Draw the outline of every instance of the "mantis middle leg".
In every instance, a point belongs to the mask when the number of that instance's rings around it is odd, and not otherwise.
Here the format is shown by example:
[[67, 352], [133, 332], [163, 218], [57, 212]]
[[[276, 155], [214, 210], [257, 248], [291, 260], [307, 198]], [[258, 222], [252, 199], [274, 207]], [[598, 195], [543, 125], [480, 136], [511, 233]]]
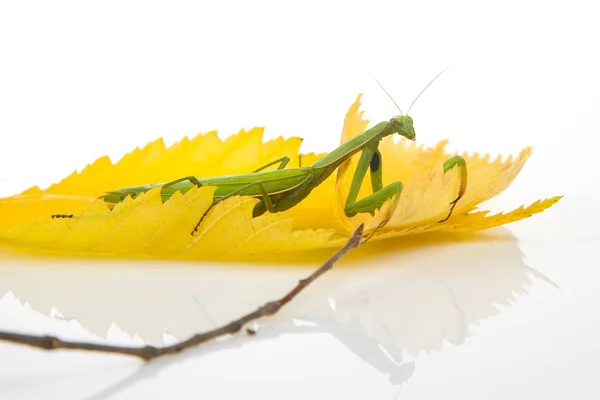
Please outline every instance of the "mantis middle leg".
[[[262, 199], [261, 202], [265, 204], [266, 210], [272, 213], [274, 212], [274, 206], [262, 182], [251, 182], [236, 189], [222, 197], [214, 201], [204, 213], [194, 228], [191, 233], [192, 236], [196, 233], [200, 225], [205, 217], [208, 213], [216, 204], [233, 196], [237, 195], [243, 191], [252, 187], [255, 186], [260, 190]], [[260, 214], [256, 215], [255, 216], [253, 212], [253, 217], [259, 216]], [[262, 203], [258, 203], [257, 206], [261, 204]]]
[[281, 164], [277, 167], [277, 171], [278, 170], [284, 169], [287, 164], [289, 163], [290, 159], [289, 157], [285, 156], [281, 158], [273, 161], [251, 172], [258, 172], [270, 166], [279, 163]]
[[174, 185], [178, 183], [188, 181], [198, 187], [202, 187], [203, 185], [202, 184], [196, 177], [192, 176], [185, 176], [187, 177], [180, 178], [173, 181], [171, 181], [162, 185], [162, 188], [166, 188]]
[[[270, 166], [279, 163], [281, 164], [277, 167], [277, 171], [278, 170], [284, 169], [287, 164], [289, 163], [290, 159], [289, 157], [285, 156], [281, 158], [273, 161], [251, 172], [258, 172]], [[298, 166], [302, 168], [302, 156], [300, 153], [298, 156]]]

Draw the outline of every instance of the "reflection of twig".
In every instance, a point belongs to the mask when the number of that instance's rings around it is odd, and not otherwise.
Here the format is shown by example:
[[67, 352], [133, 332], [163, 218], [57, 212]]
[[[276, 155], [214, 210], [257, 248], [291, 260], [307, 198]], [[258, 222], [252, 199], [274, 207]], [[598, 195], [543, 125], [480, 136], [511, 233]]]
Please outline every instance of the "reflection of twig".
[[362, 238], [363, 228], [362, 223], [342, 248], [337, 252], [320, 267], [305, 279], [301, 279], [295, 287], [279, 300], [268, 302], [254, 311], [224, 326], [201, 334], [197, 334], [186, 340], [170, 346], [160, 347], [149, 346], [139, 347], [116, 346], [81, 342], [66, 341], [52, 336], [41, 336], [4, 332], [0, 332], [0, 340], [27, 345], [45, 350], [66, 349], [73, 349], [122, 354], [136, 356], [148, 361], [161, 356], [178, 353], [187, 348], [193, 347], [226, 334], [233, 334], [239, 332], [245, 324], [262, 317], [274, 315], [282, 307], [288, 303], [315, 280], [333, 267], [338, 260], [349, 251], [359, 246]]

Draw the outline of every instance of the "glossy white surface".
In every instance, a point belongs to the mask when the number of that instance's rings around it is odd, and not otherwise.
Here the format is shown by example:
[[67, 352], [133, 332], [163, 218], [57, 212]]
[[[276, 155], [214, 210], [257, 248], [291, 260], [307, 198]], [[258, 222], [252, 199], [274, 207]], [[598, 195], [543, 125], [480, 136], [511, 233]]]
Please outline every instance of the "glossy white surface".
[[[596, 378], [600, 347], [600, 277], [597, 155], [600, 66], [595, 49], [600, 35], [593, 3], [505, 2], [493, 8], [480, 2], [400, 2], [355, 6], [306, 2], [297, 8], [256, 2], [232, 5], [221, 2], [163, 7], [146, 3], [94, 7], [77, 2], [0, 5], [0, 110], [0, 196], [14, 194], [35, 184], [46, 186], [105, 153], [116, 159], [131, 149], [163, 135], [167, 143], [218, 127], [222, 137], [243, 127], [266, 126], [265, 136], [302, 136], [304, 151], [327, 151], [337, 145], [343, 115], [358, 92], [365, 92], [363, 106], [372, 122], [387, 119], [396, 111], [368, 74], [376, 75], [404, 108], [437, 71], [452, 66], [423, 96], [411, 112], [420, 142], [430, 145], [450, 137], [449, 149], [514, 154], [527, 145], [534, 145], [534, 154], [510, 189], [486, 204], [496, 212], [562, 193], [566, 197], [547, 212], [469, 240], [394, 241], [384, 248], [364, 246], [273, 318], [260, 321], [256, 336], [237, 336], [146, 365], [132, 358], [74, 352], [44, 352], [0, 342], [0, 399], [262, 398], [437, 399], [600, 399]], [[281, 266], [86, 260], [10, 259], [0, 254], [0, 329], [120, 343], [170, 343], [234, 318], [283, 293], [319, 264]]]
[[[233, 398], [259, 392], [263, 398], [302, 398], [309, 395], [361, 398], [393, 398], [399, 390], [402, 398], [486, 398], [527, 397], [565, 398], [578, 393], [579, 398], [594, 398], [595, 359], [600, 353], [597, 337], [599, 295], [593, 290], [597, 264], [593, 266], [591, 246], [580, 246], [581, 261], [569, 263], [568, 257], [548, 257], [548, 245], [565, 255], [567, 247], [551, 240], [519, 242], [506, 230], [496, 230], [494, 237], [466, 242], [438, 242], [415, 246], [404, 246], [383, 255], [367, 255], [368, 246], [319, 281], [276, 317], [259, 322], [257, 336], [237, 336], [146, 365], [126, 357], [61, 352], [50, 354], [0, 343], [4, 361], [1, 365], [2, 389], [5, 398], [164, 398], [175, 393], [213, 398]], [[98, 340], [107, 333], [112, 343], [142, 343], [132, 334], [159, 345], [222, 324], [281, 294], [311, 270], [291, 267], [274, 268], [222, 265], [184, 266], [164, 263], [46, 262], [42, 265], [12, 260], [2, 265], [1, 291], [12, 291], [0, 301], [0, 318], [2, 329], [59, 334], [65, 338]], [[23, 307], [14, 295], [31, 305]]]

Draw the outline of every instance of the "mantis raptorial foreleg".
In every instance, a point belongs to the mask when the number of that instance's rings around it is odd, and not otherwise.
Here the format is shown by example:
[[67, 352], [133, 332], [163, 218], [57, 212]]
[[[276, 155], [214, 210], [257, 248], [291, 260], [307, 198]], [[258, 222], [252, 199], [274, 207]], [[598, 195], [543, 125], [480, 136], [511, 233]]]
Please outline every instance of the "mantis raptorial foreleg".
[[[194, 235], [197, 231], [200, 225], [207, 214], [218, 202], [225, 200], [240, 193], [245, 190], [255, 186], [260, 190], [262, 197], [262, 201], [266, 208], [266, 210], [272, 213], [274, 212], [274, 206], [262, 182], [252, 182], [238, 188], [214, 201], [204, 213], [196, 225], [190, 235]], [[253, 215], [254, 218], [259, 215]]]
[[[384, 192], [383, 197], [384, 198], [383, 203], [393, 196], [394, 196], [386, 217], [377, 227], [365, 241], [369, 239], [378, 229], [386, 225], [389, 221], [393, 213], [396, 208], [400, 198], [400, 195], [403, 189], [403, 184], [399, 181], [391, 184], [384, 188], [383, 189], [382, 174], [382, 159], [380, 151], [378, 149], [373, 155], [370, 163], [371, 181], [372, 189], [374, 193], [381, 191]], [[382, 204], [377, 207], [381, 207]]]
[[[396, 182], [384, 187], [382, 183], [382, 173], [381, 154], [376, 147], [373, 149], [364, 149], [355, 172], [345, 206], [345, 212], [346, 216], [351, 217], [359, 213], [363, 213], [367, 212], [374, 216], [375, 210], [380, 208], [386, 201], [395, 196], [393, 207], [395, 206], [402, 190], [403, 186], [401, 182]], [[366, 173], [369, 168], [371, 171], [371, 182], [373, 194], [357, 201], [358, 194]]]
[[467, 184], [467, 169], [466, 162], [463, 157], [457, 155], [451, 158], [444, 162], [443, 167], [444, 173], [446, 173], [450, 170], [455, 167], [459, 167], [459, 192], [457, 198], [450, 203], [451, 207], [448, 216], [437, 222], [444, 222], [448, 220], [452, 214], [457, 203], [463, 196], [466, 190]]
[[[380, 208], [387, 200], [393, 198], [391, 207], [385, 218], [371, 234], [365, 239], [363, 243], [370, 239], [375, 232], [380, 228], [386, 225], [398, 203], [404, 185], [399, 180], [383, 188], [382, 171], [382, 161], [381, 154], [376, 145], [371, 148], [364, 148], [355, 172], [345, 206], [345, 213], [349, 218], [359, 213], [363, 213], [367, 212], [374, 216], [375, 210]], [[358, 194], [366, 173], [369, 168], [373, 194], [357, 201]]]

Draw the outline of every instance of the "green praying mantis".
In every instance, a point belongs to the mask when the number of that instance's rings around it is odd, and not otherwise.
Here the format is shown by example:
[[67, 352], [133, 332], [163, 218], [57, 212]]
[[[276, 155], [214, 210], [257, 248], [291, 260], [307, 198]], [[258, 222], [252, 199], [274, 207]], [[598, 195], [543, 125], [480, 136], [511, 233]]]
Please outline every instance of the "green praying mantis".
[[[250, 173], [206, 178], [187, 176], [170, 182], [128, 187], [110, 191], [101, 197], [111, 208], [129, 196], [133, 198], [154, 188], [161, 187], [161, 196], [164, 203], [176, 192], [185, 193], [195, 186], [199, 187], [210, 186], [216, 187], [212, 204], [200, 217], [190, 235], [195, 234], [204, 218], [214, 205], [233, 196], [250, 196], [260, 200], [253, 209], [253, 218], [268, 212], [275, 213], [287, 210], [295, 206], [304, 199], [319, 185], [355, 154], [361, 153], [345, 203], [344, 212], [347, 217], [352, 217], [360, 213], [368, 213], [372, 215], [392, 198], [391, 211], [396, 207], [403, 188], [402, 182], [398, 181], [383, 187], [382, 172], [382, 158], [378, 146], [383, 138], [390, 135], [398, 134], [413, 142], [416, 137], [412, 119], [408, 113], [418, 98], [444, 70], [434, 77], [414, 100], [405, 116], [390, 95], [400, 114], [378, 124], [344, 143], [309, 166], [285, 169], [290, 160], [287, 156], [273, 161]], [[461, 156], [453, 156], [443, 163], [444, 174], [457, 166], [459, 173], [460, 184], [457, 196], [451, 203], [448, 215], [438, 222], [443, 222], [450, 218], [456, 204], [465, 193], [467, 178], [466, 162]], [[370, 174], [372, 194], [360, 199], [356, 199], [368, 170]], [[386, 226], [393, 212], [389, 212], [376, 229]], [[52, 218], [72, 218], [71, 214], [54, 214]], [[277, 164], [277, 170], [262, 171]]]

